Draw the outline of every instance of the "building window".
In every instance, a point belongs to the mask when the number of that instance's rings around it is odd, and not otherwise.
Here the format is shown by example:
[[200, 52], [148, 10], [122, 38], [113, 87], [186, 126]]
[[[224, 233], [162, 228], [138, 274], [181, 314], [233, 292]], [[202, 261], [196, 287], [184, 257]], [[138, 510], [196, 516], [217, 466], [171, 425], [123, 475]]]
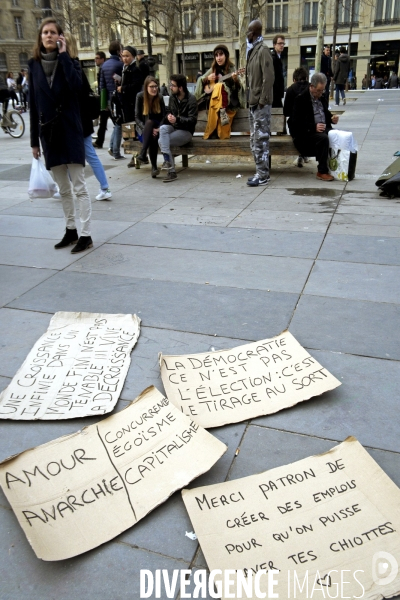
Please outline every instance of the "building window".
[[55, 10], [61, 10], [62, 8], [61, 1], [59, 0], [53, 0], [53, 6]]
[[183, 8], [183, 32], [185, 39], [196, 39], [196, 32], [195, 25], [194, 23], [192, 29], [189, 29], [196, 18], [196, 14], [194, 8], [191, 6]]
[[218, 37], [223, 37], [223, 5], [218, 3], [211, 3], [208, 7], [204, 9], [203, 16], [203, 35], [205, 38]]
[[6, 73], [8, 70], [6, 56], [6, 54], [2, 52], [0, 52], [0, 73]]
[[110, 41], [115, 41], [113, 40], [121, 41], [121, 34], [119, 28], [120, 27], [116, 24], [110, 28]]
[[14, 17], [15, 28], [16, 30], [16, 35], [17, 39], [23, 39], [23, 33], [22, 22], [22, 18], [20, 17]]
[[12, 6], [14, 7], [18, 7], [19, 5], [18, 0], [12, 0]]
[[80, 46], [83, 47], [90, 47], [91, 45], [90, 25], [87, 21], [83, 21], [80, 23], [79, 30]]
[[376, 9], [376, 14], [375, 25], [387, 25], [400, 23], [400, 0], [377, 0]]
[[41, 26], [42, 20], [42, 18], [36, 18], [36, 23], [38, 31], [39, 30]]
[[265, 33], [284, 33], [288, 31], [288, 0], [284, 1], [280, 0], [268, 0], [266, 26]]
[[359, 16], [359, 0], [344, 0], [344, 2], [339, 4], [338, 23], [338, 27], [348, 27], [350, 24], [352, 14], [353, 12], [353, 26], [358, 26]]
[[28, 68], [28, 54], [23, 52], [22, 51], [19, 55], [19, 57], [20, 69], [24, 69]]
[[318, 25], [318, 2], [305, 2], [304, 7], [303, 31], [308, 30], [317, 29]]
[[33, 4], [35, 8], [41, 8], [41, 0], [33, 0]]

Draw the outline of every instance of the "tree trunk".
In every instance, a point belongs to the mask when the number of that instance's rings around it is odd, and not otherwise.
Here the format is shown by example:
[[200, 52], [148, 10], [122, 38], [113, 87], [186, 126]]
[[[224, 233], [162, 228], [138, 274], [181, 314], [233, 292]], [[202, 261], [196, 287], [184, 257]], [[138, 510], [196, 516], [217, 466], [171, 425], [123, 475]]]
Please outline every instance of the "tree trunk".
[[[354, 0], [351, 0], [350, 22], [349, 34], [348, 43], [348, 52], [349, 58], [351, 55], [351, 42], [353, 26], [354, 14], [355, 3]], [[347, 79], [345, 88], [347, 92], [349, 88], [349, 80]]]
[[239, 66], [241, 67], [245, 66], [246, 62], [246, 34], [250, 20], [250, 4], [249, 0], [238, 0], [239, 18], [239, 38], [240, 58], [240, 62]]
[[180, 29], [181, 47], [182, 55], [181, 53], [182, 67], [182, 74], [186, 76], [185, 52], [184, 36], [183, 23], [183, 13], [182, 0], [179, 0], [179, 11]]
[[168, 34], [166, 48], [166, 72], [168, 81], [169, 81], [171, 74], [174, 73], [174, 60], [175, 52], [176, 30], [176, 25], [175, 16], [172, 10], [168, 17], [168, 29], [167, 27]]
[[318, 15], [318, 28], [317, 41], [315, 63], [315, 72], [319, 73], [321, 69], [321, 58], [324, 40], [324, 32], [325, 20], [326, 8], [327, 0], [319, 0]]

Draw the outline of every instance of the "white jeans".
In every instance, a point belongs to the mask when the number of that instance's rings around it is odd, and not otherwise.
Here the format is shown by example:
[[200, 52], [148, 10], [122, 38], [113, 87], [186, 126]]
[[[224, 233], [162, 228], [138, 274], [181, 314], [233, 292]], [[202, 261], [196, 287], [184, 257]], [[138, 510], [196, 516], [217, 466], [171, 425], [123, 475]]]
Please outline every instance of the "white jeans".
[[69, 164], [53, 167], [51, 168], [54, 178], [60, 189], [60, 193], [67, 229], [76, 229], [75, 217], [76, 211], [74, 199], [72, 191], [72, 187], [79, 201], [81, 229], [80, 235], [86, 237], [91, 235], [91, 202], [86, 185], [83, 166], [79, 164]]

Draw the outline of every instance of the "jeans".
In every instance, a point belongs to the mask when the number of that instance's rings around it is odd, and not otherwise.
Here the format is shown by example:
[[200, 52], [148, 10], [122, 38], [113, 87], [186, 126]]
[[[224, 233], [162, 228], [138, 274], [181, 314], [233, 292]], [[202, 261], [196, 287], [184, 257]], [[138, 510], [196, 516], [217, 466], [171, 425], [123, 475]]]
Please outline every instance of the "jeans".
[[261, 110], [258, 106], [249, 108], [250, 138], [250, 146], [256, 166], [256, 170], [261, 179], [263, 180], [269, 177], [269, 147], [270, 131], [271, 105], [265, 105]]
[[71, 187], [71, 182], [75, 193], [80, 203], [80, 213], [81, 231], [80, 235], [86, 237], [91, 235], [91, 225], [90, 221], [91, 215], [91, 203], [84, 176], [84, 167], [79, 164], [57, 165], [51, 169], [55, 180], [59, 187], [62, 204], [66, 222], [67, 229], [76, 229], [75, 217], [76, 213], [76, 209]]
[[172, 155], [170, 147], [173, 146], [182, 146], [186, 144], [191, 141], [192, 135], [189, 131], [185, 130], [176, 129], [171, 125], [163, 125], [160, 127], [159, 138], [159, 144], [162, 154], [168, 154], [170, 158], [169, 161], [171, 165], [170, 171], [175, 171], [175, 164], [173, 155]]
[[107, 179], [103, 166], [93, 146], [91, 134], [84, 139], [85, 155], [87, 161], [91, 167], [96, 178], [99, 182], [101, 190], [108, 190], [109, 185]]
[[345, 98], [345, 94], [344, 89], [345, 88], [344, 84], [336, 84], [335, 97], [335, 104], [339, 105], [339, 91], [342, 99], [344, 99]]
[[122, 130], [121, 125], [119, 125], [115, 124], [111, 135], [110, 143], [110, 147], [114, 156], [115, 157], [116, 157], [120, 156], [121, 152], [120, 152], [122, 137]]

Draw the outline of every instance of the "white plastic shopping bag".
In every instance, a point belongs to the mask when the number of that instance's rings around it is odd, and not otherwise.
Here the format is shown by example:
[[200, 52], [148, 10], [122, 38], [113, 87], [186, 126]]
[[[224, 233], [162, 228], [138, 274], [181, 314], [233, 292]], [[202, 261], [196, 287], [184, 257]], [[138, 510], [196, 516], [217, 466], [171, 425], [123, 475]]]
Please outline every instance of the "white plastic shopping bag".
[[52, 178], [50, 174], [46, 169], [40, 158], [37, 159], [33, 158], [31, 170], [28, 194], [31, 199], [36, 198], [52, 198], [54, 194], [58, 191], [58, 186]]
[[328, 132], [329, 140], [329, 152], [328, 165], [330, 174], [336, 179], [343, 181], [348, 181], [354, 178], [355, 172], [355, 166], [357, 155], [357, 143], [352, 133], [339, 130], [333, 129]]

